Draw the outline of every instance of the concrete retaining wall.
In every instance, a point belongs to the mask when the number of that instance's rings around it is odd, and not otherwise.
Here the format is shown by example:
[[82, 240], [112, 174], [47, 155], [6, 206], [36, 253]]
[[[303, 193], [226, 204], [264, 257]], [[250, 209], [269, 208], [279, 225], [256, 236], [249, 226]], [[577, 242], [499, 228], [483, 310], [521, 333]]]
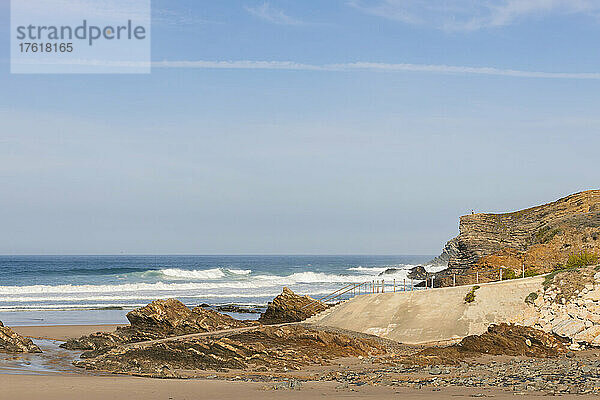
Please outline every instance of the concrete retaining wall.
[[532, 307], [526, 304], [524, 300], [527, 294], [540, 290], [544, 277], [533, 277], [508, 281], [480, 284], [473, 303], [467, 304], [463, 299], [472, 286], [464, 286], [406, 292], [361, 295], [313, 317], [307, 321], [319, 325], [341, 328], [371, 334], [404, 343], [414, 344], [452, 341], [470, 335], [483, 333], [491, 323], [522, 321], [535, 313]]

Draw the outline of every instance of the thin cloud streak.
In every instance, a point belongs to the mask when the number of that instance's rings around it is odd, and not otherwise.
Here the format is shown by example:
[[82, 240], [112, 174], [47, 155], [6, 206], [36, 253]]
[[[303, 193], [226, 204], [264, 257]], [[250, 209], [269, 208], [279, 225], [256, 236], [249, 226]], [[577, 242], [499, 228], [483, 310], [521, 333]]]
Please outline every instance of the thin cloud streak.
[[[300, 63], [289, 61], [251, 61], [247, 60], [233, 61], [207, 61], [203, 60], [191, 61], [171, 61], [167, 60], [159, 61], [154, 61], [149, 64], [144, 62], [113, 61], [77, 59], [79, 60], [40, 62], [45, 65], [85, 65], [103, 67], [112, 67], [133, 68], [150, 67], [160, 69], [204, 69], [227, 70], [276, 70], [330, 72], [381, 72], [396, 73], [405, 72], [445, 74], [493, 76], [523, 78], [556, 79], [600, 80], [600, 72], [555, 72], [529, 71], [510, 69], [503, 69], [491, 67], [478, 67], [426, 64], [388, 63], [363, 62], [328, 64], [323, 65]], [[40, 64], [39, 60], [35, 62], [29, 60], [15, 60], [19, 65]]]
[[335, 72], [367, 71], [394, 72], [417, 72], [436, 73], [497, 76], [528, 78], [600, 80], [600, 73], [594, 72], [585, 73], [573, 72], [554, 72], [528, 71], [509, 69], [502, 69], [491, 67], [477, 67], [442, 65], [412, 64], [399, 64], [364, 62], [329, 64], [320, 65], [299, 63], [287, 61], [200, 61], [156, 61], [152, 63], [152, 68], [229, 69], [266, 70], [326, 71]]

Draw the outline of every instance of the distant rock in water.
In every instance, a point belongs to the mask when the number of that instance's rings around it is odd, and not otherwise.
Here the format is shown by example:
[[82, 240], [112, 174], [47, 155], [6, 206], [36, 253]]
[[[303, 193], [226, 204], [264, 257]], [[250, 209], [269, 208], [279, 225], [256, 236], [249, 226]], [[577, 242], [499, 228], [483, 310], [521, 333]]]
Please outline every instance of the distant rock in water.
[[260, 313], [260, 311], [256, 309], [253, 308], [243, 307], [235, 305], [221, 305], [216, 307], [216, 310], [220, 312], [225, 312], [243, 314], [256, 314]]
[[[172, 299], [157, 300], [141, 308], [136, 309], [126, 314], [131, 325], [124, 327], [119, 327], [115, 332], [102, 332], [96, 333], [76, 339], [70, 339], [60, 347], [74, 350], [105, 351], [109, 348], [121, 344], [132, 343], [165, 338], [175, 336], [250, 326], [257, 323], [248, 321], [240, 321], [226, 315], [199, 307], [190, 309], [178, 300]], [[83, 353], [82, 357], [95, 355]]]
[[42, 353], [41, 349], [36, 345], [35, 345], [31, 339], [23, 337], [14, 332], [11, 328], [5, 327], [0, 320], [0, 352], [5, 353]]
[[296, 294], [288, 288], [284, 287], [282, 293], [276, 297], [268, 305], [266, 310], [261, 316], [258, 321], [261, 323], [270, 325], [275, 324], [291, 322], [300, 322], [328, 308], [328, 305], [320, 302], [308, 296], [301, 296]]
[[383, 276], [388, 275], [395, 274], [401, 271], [402, 271], [402, 269], [396, 268], [387, 268], [386, 270], [378, 274], [378, 276]]
[[436, 275], [435, 286], [451, 286], [456, 275], [456, 285], [470, 284], [475, 282], [477, 272], [481, 283], [498, 279], [500, 266], [506, 267], [508, 276], [521, 276], [524, 263], [526, 272], [531, 274], [550, 272], [558, 265], [566, 265], [571, 256], [600, 254], [600, 190], [590, 190], [574, 194], [550, 203], [518, 211], [500, 214], [484, 213], [471, 214], [460, 217], [460, 234], [447, 243], [442, 254], [436, 260], [443, 263], [447, 259], [448, 269]]
[[297, 325], [291, 326], [260, 326], [249, 331], [228, 333], [224, 335], [189, 338], [175, 341], [114, 347], [105, 353], [96, 357], [75, 361], [74, 365], [87, 369], [165, 378], [179, 378], [178, 370], [202, 370], [241, 369], [258, 372], [296, 370], [308, 365], [325, 365], [333, 359], [344, 357], [377, 355], [385, 353], [385, 349], [373, 339], [354, 338], [343, 334], [313, 330]]

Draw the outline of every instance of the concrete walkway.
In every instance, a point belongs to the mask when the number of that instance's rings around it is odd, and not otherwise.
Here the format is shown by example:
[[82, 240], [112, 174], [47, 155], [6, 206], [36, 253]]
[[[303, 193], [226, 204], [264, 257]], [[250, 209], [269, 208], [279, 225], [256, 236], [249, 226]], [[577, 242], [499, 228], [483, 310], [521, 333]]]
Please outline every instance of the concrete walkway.
[[491, 323], [522, 321], [533, 314], [533, 309], [523, 301], [529, 293], [537, 291], [541, 288], [544, 276], [481, 284], [475, 295], [475, 302], [468, 304], [463, 299], [473, 286], [461, 286], [419, 291], [361, 295], [354, 298], [305, 321], [319, 325], [345, 329], [366, 333], [409, 344], [416, 344], [453, 341], [470, 335], [483, 333]]

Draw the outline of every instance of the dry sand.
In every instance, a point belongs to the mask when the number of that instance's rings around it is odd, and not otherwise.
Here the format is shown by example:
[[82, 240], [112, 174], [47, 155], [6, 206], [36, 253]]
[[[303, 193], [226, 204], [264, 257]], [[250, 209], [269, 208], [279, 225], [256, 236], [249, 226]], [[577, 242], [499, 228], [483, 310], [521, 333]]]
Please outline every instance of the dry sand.
[[[257, 399], [296, 399], [300, 400], [329, 398], [334, 399], [396, 399], [411, 400], [467, 398], [493, 396], [494, 399], [540, 399], [547, 396], [527, 395], [516, 396], [512, 393], [494, 390], [450, 388], [435, 392], [430, 389], [418, 390], [371, 386], [358, 388], [354, 392], [347, 389], [335, 390], [337, 383], [308, 382], [299, 390], [265, 390], [265, 384], [254, 383], [201, 380], [170, 380], [116, 376], [93, 376], [71, 375], [45, 376], [17, 375], [0, 375], [0, 399], [5, 400], [82, 400], [152, 400], [156, 399], [173, 400], [212, 399], [226, 400]], [[561, 399], [581, 399], [586, 397], [565, 395]]]

